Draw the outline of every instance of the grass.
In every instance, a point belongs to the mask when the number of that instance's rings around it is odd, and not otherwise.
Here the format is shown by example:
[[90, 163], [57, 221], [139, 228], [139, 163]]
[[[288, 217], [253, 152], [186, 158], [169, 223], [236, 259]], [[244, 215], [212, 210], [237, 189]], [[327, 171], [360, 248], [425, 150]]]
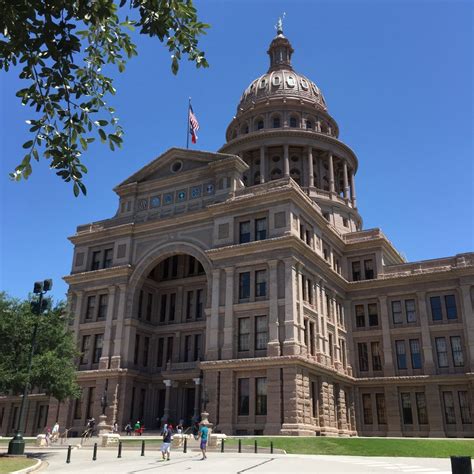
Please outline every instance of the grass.
[[[256, 438], [259, 447], [269, 447], [272, 440], [275, 449], [283, 449], [290, 454], [312, 454], [335, 455], [371, 456], [402, 457], [414, 457], [445, 458], [451, 456], [465, 456], [474, 457], [474, 440], [467, 440], [451, 439], [447, 440], [401, 439], [357, 438], [295, 437], [257, 437], [253, 438], [242, 438], [242, 446], [253, 446]], [[238, 445], [238, 438], [231, 438], [226, 441], [226, 445]]]
[[29, 467], [36, 463], [36, 460], [24, 458], [14, 458], [0, 457], [0, 474], [5, 474]]

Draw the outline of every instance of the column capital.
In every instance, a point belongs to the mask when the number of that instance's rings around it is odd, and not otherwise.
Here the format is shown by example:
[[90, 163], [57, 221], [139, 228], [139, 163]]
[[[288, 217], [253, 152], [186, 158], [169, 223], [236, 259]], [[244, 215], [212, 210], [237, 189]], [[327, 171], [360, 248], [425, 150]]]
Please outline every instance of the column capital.
[[197, 377], [199, 378], [193, 378], [193, 380], [195, 384], [196, 385], [200, 385], [201, 383], [201, 378]]
[[168, 388], [169, 387], [171, 387], [172, 383], [172, 381], [168, 379], [164, 379], [166, 380], [163, 380], [164, 385]]
[[235, 271], [235, 267], [231, 266], [233, 267], [226, 267], [225, 270], [226, 276], [231, 276], [233, 275]]

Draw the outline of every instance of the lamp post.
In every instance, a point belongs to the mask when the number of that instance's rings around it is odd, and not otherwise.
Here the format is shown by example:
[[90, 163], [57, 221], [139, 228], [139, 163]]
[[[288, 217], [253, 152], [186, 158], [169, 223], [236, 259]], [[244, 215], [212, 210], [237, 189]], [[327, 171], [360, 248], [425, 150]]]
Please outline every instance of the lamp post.
[[25, 442], [22, 435], [22, 431], [24, 431], [24, 422], [28, 393], [30, 386], [30, 375], [33, 357], [35, 349], [39, 318], [40, 315], [49, 308], [49, 304], [48, 300], [43, 299], [43, 295], [52, 289], [52, 279], [48, 279], [41, 282], [34, 282], [34, 294], [38, 294], [38, 301], [31, 302], [31, 312], [36, 315], [32, 337], [27, 369], [27, 376], [20, 408], [19, 418], [15, 435], [9, 443], [8, 450], [8, 454], [13, 455], [24, 455]]

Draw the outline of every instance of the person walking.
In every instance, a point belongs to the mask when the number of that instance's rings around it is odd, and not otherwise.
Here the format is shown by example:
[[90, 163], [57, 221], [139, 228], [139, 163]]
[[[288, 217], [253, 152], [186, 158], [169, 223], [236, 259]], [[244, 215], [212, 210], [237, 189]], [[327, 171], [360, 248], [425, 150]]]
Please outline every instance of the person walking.
[[203, 456], [201, 460], [206, 460], [207, 458], [206, 452], [209, 433], [209, 428], [205, 425], [201, 424], [199, 431], [199, 436], [201, 440], [200, 444], [200, 448], [202, 452], [202, 456]]
[[129, 421], [125, 427], [125, 431], [127, 436], [131, 436], [131, 434], [133, 430], [131, 423], [131, 421]]
[[114, 434], [118, 434], [119, 432], [118, 422], [117, 424], [116, 420], [113, 425], [113, 432]]
[[51, 435], [51, 442], [54, 442], [58, 440], [59, 438], [59, 431], [60, 429], [58, 421], [56, 421], [53, 427]]
[[163, 461], [165, 460], [169, 461], [170, 459], [170, 455], [172, 436], [172, 426], [170, 425], [165, 425], [164, 429], [163, 430], [163, 441], [161, 449], [161, 452]]
[[141, 436], [141, 424], [139, 420], [138, 419], [134, 426], [135, 434], [136, 437], [138, 435]]

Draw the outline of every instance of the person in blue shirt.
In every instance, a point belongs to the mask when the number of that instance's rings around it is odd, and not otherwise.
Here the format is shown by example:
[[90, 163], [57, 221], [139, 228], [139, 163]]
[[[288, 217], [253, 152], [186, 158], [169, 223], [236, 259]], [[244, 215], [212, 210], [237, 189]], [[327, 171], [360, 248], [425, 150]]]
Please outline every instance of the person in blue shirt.
[[200, 448], [203, 456], [201, 460], [203, 460], [207, 459], [206, 451], [209, 433], [209, 428], [205, 425], [201, 425], [199, 431], [199, 436], [201, 440], [200, 444]]

